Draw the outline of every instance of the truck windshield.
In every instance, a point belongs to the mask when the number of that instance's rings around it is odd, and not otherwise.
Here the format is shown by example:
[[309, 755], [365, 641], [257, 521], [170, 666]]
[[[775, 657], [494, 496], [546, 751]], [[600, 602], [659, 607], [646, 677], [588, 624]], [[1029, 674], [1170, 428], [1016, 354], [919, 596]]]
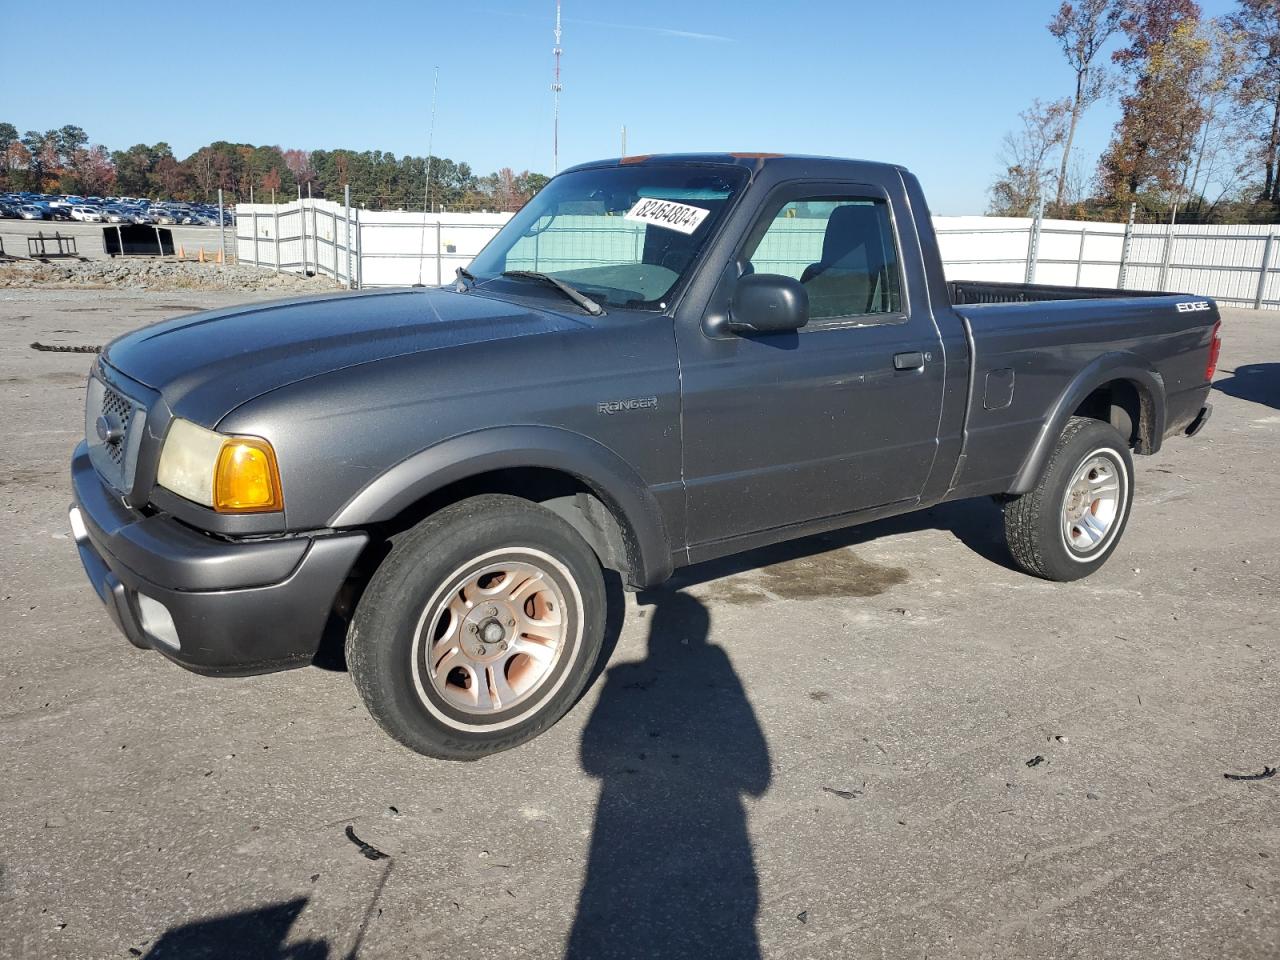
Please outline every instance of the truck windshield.
[[482, 284], [511, 271], [532, 271], [560, 279], [601, 304], [647, 310], [665, 310], [667, 297], [689, 270], [715, 226], [746, 180], [746, 170], [731, 168], [635, 165], [581, 170], [556, 177], [508, 222], [471, 264], [468, 271]]

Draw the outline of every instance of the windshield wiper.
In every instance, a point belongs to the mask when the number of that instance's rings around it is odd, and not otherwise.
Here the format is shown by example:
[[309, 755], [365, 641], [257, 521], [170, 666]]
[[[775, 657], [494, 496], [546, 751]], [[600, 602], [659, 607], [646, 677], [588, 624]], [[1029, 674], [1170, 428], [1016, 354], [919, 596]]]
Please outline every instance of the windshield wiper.
[[503, 277], [534, 280], [543, 282], [553, 286], [592, 316], [602, 316], [605, 311], [601, 305], [569, 284], [551, 275], [542, 272], [522, 270], [512, 270], [501, 273]]

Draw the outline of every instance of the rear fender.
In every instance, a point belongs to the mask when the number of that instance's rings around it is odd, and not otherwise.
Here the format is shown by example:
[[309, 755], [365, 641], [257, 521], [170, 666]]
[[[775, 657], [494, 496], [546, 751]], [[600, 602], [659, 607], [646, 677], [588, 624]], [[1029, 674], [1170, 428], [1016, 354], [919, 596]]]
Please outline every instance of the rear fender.
[[1144, 425], [1143, 434], [1150, 437], [1150, 442], [1138, 449], [1139, 453], [1150, 454], [1158, 451], [1164, 434], [1166, 410], [1163, 377], [1146, 361], [1132, 352], [1113, 352], [1102, 355], [1079, 372], [1051, 409], [1009, 492], [1016, 495], [1030, 491], [1039, 479], [1058, 440], [1074, 412], [1094, 390], [1116, 380], [1130, 381], [1136, 386], [1141, 402]]

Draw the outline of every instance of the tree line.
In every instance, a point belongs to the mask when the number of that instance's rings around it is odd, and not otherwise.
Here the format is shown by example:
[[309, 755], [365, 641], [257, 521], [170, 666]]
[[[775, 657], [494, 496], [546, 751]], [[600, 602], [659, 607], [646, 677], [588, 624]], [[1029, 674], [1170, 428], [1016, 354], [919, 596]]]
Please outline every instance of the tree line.
[[[1134, 204], [1141, 220], [1227, 223], [1274, 222], [1280, 214], [1280, 4], [1273, 0], [1239, 0], [1229, 15], [1207, 19], [1196, 0], [1075, 0], [1061, 4], [1046, 26], [1070, 69], [1071, 84], [1062, 98], [1034, 100], [1004, 139], [1000, 172], [990, 189], [990, 214], [1026, 216], [1042, 206], [1047, 215], [1077, 219], [1125, 219]], [[1102, 156], [1081, 159], [1073, 149], [1079, 121], [1092, 106], [1114, 96], [1122, 111]]]
[[342, 201], [348, 185], [353, 204], [371, 209], [423, 209], [428, 202], [433, 209], [472, 210], [516, 210], [548, 181], [542, 174], [504, 168], [487, 175], [477, 175], [467, 163], [440, 157], [400, 156], [385, 151], [305, 150], [216, 141], [179, 160], [166, 142], [112, 151], [100, 144], [91, 145], [85, 130], [72, 124], [45, 131], [30, 130], [21, 135], [13, 124], [0, 121], [0, 190], [99, 196], [114, 195], [157, 199], [213, 201], [221, 187], [225, 203], [286, 201], [300, 194]]

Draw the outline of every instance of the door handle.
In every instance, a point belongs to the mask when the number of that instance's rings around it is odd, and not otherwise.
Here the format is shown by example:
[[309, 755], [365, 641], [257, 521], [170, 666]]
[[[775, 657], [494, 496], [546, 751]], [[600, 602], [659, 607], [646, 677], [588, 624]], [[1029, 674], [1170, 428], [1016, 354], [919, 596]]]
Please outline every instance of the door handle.
[[893, 360], [894, 369], [901, 371], [921, 369], [925, 363], [925, 357], [923, 353], [918, 351], [895, 354]]

